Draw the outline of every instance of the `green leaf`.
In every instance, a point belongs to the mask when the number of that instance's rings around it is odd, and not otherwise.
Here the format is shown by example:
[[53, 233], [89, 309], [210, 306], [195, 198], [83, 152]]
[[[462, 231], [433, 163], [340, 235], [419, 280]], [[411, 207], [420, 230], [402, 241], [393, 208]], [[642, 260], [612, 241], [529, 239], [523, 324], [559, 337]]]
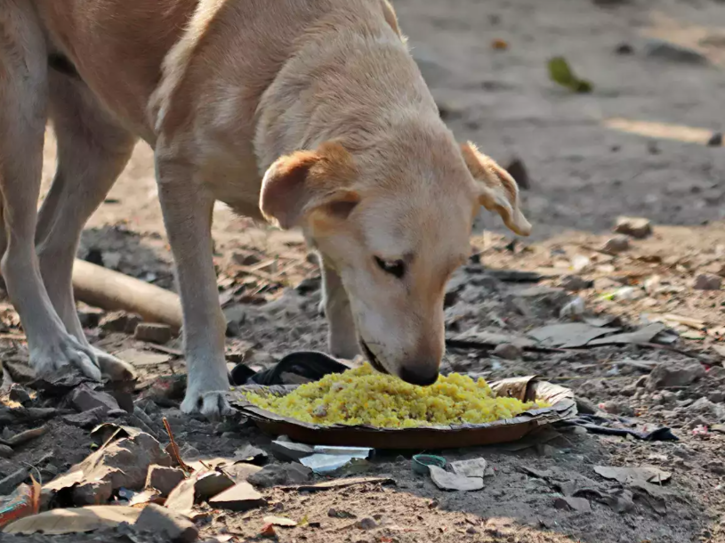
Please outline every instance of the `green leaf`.
[[566, 88], [578, 93], [588, 93], [592, 91], [592, 85], [589, 81], [578, 78], [574, 73], [566, 60], [562, 57], [556, 57], [549, 60], [548, 67], [551, 80]]

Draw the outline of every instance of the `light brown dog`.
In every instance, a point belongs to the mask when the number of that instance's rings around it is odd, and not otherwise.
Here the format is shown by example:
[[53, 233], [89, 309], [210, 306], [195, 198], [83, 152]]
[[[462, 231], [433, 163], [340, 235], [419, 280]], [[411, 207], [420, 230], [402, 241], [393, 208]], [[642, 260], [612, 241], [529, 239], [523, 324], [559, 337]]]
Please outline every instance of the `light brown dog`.
[[[1, 271], [28, 338], [32, 365], [42, 373], [73, 363], [92, 378], [128, 376], [131, 367], [88, 344], [76, 314], [71, 284], [72, 263], [82, 228], [123, 169], [138, 137], [154, 147], [160, 201], [175, 260], [184, 314], [188, 388], [182, 410], [217, 415], [228, 408], [222, 392], [228, 387], [224, 358], [224, 321], [218, 301], [210, 231], [213, 203], [220, 199], [241, 214], [274, 222], [283, 228], [300, 227], [323, 263], [324, 297], [332, 354], [350, 357], [362, 349], [374, 366], [414, 384], [434, 383], [444, 349], [443, 295], [447, 277], [467, 257], [472, 222], [480, 205], [497, 212], [512, 231], [526, 236], [531, 228], [519, 209], [517, 185], [504, 170], [469, 144], [458, 145], [439, 117], [438, 110], [401, 36], [391, 4], [383, 0], [5, 0], [0, 8], [0, 186], [6, 243]], [[58, 169], [50, 192], [37, 216], [44, 130], [48, 118], [53, 122], [59, 147]]]

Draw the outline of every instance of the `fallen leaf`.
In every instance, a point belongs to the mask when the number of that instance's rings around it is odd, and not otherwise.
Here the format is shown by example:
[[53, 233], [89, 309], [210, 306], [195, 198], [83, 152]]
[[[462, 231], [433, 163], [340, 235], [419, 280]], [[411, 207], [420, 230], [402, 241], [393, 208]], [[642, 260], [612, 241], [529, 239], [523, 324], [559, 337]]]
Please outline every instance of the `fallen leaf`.
[[562, 57], [556, 57], [549, 60], [548, 67], [550, 79], [560, 85], [578, 93], [588, 93], [592, 91], [592, 85], [589, 81], [578, 78], [574, 73], [566, 60]]
[[509, 45], [508, 44], [505, 40], [501, 39], [494, 39], [491, 43], [492, 48], [496, 50], [504, 50], [508, 49]]

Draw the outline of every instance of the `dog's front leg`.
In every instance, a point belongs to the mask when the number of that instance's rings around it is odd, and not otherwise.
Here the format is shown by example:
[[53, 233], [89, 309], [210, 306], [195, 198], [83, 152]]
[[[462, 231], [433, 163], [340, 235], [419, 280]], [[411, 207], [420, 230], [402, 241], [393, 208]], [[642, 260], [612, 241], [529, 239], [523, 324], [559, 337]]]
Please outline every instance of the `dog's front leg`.
[[181, 408], [184, 412], [199, 411], [207, 417], [216, 418], [231, 411], [223, 393], [229, 389], [224, 353], [225, 322], [219, 302], [215, 271], [212, 258], [213, 248], [211, 229], [214, 198], [202, 185], [193, 166], [182, 161], [157, 158], [157, 176], [159, 187], [159, 195], [165, 224], [175, 261], [183, 311], [185, 350], [187, 365], [187, 393]]
[[329, 327], [328, 342], [330, 353], [334, 356], [347, 359], [352, 359], [360, 353], [360, 349], [357, 337], [356, 328], [350, 306], [349, 298], [339, 275], [330, 267], [324, 264], [324, 258], [322, 258], [323, 263], [321, 267], [323, 282], [323, 304]]

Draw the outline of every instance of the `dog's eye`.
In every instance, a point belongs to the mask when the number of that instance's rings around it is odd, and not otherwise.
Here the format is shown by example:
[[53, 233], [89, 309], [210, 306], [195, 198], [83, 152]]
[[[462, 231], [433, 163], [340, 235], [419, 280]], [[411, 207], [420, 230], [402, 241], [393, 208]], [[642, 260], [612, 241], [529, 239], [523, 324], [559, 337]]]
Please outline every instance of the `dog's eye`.
[[396, 278], [401, 279], [405, 274], [405, 263], [401, 260], [384, 260], [378, 257], [375, 257], [375, 260], [378, 266], [385, 272], [395, 276]]

